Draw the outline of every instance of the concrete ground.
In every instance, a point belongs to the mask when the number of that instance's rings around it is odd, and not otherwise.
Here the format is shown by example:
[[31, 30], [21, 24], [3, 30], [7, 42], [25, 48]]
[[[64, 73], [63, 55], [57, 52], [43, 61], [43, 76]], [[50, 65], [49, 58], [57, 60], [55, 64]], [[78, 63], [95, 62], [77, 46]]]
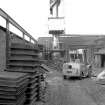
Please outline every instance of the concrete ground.
[[46, 97], [46, 102], [40, 105], [105, 105], [105, 85], [101, 85], [96, 83], [95, 79], [89, 78], [85, 78], [81, 80], [77, 79], [64, 80], [62, 77], [62, 74], [55, 71], [53, 72], [51, 72], [48, 76], [46, 82], [47, 80], [48, 84], [47, 93], [45, 99]]

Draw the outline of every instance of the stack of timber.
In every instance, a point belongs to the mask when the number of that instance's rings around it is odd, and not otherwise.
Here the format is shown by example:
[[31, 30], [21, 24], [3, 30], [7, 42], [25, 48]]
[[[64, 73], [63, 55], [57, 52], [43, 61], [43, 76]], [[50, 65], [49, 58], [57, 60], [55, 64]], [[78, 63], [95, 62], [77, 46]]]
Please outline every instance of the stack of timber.
[[25, 99], [26, 99], [25, 92], [26, 91], [29, 80], [28, 78], [29, 78], [28, 74], [26, 73], [22, 73], [6, 72], [0, 72], [0, 105], [24, 105]]
[[40, 78], [40, 73], [42, 73], [40, 69], [41, 63], [39, 57], [39, 49], [38, 47], [34, 45], [35, 46], [27, 44], [12, 43], [11, 46], [9, 54], [10, 54], [8, 65], [8, 68], [5, 70], [7, 71], [27, 73], [29, 74], [29, 83], [27, 87], [26, 94], [26, 100], [24, 104], [25, 105], [35, 105], [35, 103], [38, 99], [39, 97], [38, 93], [39, 94], [40, 81], [39, 76]]

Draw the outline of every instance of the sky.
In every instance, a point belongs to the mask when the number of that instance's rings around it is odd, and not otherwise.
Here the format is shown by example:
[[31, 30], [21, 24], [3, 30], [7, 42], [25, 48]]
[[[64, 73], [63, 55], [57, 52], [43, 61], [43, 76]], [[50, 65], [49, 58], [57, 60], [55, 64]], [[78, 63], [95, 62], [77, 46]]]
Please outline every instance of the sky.
[[[83, 34], [96, 35], [105, 35], [105, 0], [62, 0], [59, 9], [59, 15], [65, 17], [65, 20], [63, 20], [64, 25], [65, 29], [66, 34], [78, 34], [85, 35]], [[51, 20], [49, 25], [48, 17], [50, 16], [49, 13], [49, 0], [1, 0], [0, 3], [0, 7], [6, 12], [17, 22], [29, 33], [36, 39], [39, 37], [52, 36], [48, 34], [48, 31], [49, 27], [47, 26], [51, 26]], [[0, 25], [4, 25], [5, 22], [1, 19], [0, 20]], [[60, 21], [62, 21], [61, 19]], [[54, 23], [53, 21], [52, 23]], [[55, 24], [57, 24], [56, 22]], [[12, 31], [12, 28], [11, 29]]]

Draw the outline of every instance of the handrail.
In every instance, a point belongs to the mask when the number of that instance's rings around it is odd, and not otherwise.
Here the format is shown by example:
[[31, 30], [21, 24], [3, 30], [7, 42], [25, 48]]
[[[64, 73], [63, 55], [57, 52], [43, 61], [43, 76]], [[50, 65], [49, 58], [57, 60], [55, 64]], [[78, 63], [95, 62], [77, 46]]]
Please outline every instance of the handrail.
[[0, 8], [0, 16], [4, 18], [4, 19], [10, 23], [15, 27], [20, 30], [23, 34], [23, 39], [25, 35], [29, 37], [31, 42], [32, 39], [34, 42], [35, 43], [37, 43], [37, 41], [24, 29], [14, 20], [5, 12]]

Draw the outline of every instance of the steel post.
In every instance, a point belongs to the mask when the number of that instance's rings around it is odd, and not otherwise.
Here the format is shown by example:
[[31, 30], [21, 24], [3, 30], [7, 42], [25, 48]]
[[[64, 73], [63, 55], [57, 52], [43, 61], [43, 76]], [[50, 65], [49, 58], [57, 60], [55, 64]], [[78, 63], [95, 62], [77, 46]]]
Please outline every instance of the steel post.
[[9, 34], [10, 36], [9, 27], [9, 20], [7, 18], [6, 23], [6, 68], [8, 68], [8, 67], [7, 64], [8, 66], [9, 53]]

